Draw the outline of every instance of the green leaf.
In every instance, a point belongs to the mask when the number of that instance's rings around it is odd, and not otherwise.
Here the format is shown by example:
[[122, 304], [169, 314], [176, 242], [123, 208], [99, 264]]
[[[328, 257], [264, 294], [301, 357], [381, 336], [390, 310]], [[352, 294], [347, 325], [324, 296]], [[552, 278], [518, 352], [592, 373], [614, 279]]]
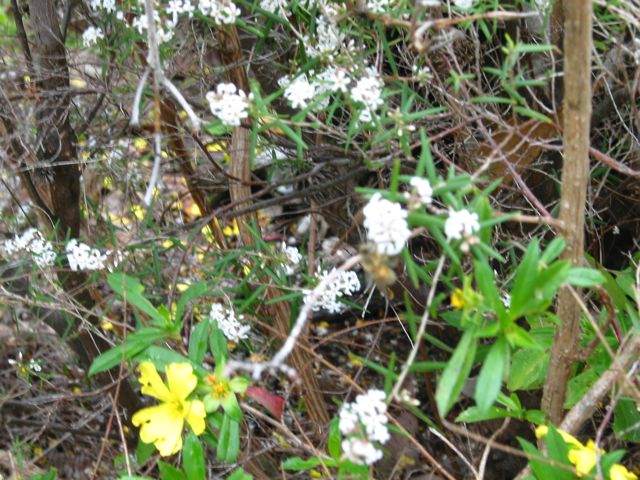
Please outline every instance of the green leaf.
[[214, 357], [216, 364], [226, 363], [226, 360], [228, 356], [227, 343], [226, 339], [220, 329], [216, 326], [210, 330], [212, 331], [209, 336], [209, 346], [210, 350]]
[[504, 338], [500, 337], [491, 347], [486, 357], [478, 378], [476, 385], [474, 397], [480, 412], [486, 412], [492, 406], [500, 391], [505, 370], [509, 360], [509, 346]]
[[126, 342], [107, 351], [95, 358], [89, 370], [89, 376], [91, 376], [108, 370], [119, 364], [124, 360], [134, 357], [150, 346], [157, 340], [165, 336], [165, 331], [155, 328], [144, 328], [135, 333], [129, 335]]
[[210, 325], [208, 319], [202, 319], [195, 327], [192, 331], [189, 341], [189, 358], [196, 364], [202, 364], [206, 353], [207, 345], [209, 334]]
[[132, 304], [141, 311], [151, 317], [154, 324], [160, 327], [166, 326], [167, 322], [167, 318], [163, 315], [151, 304], [147, 298], [143, 296], [144, 288], [142, 284], [135, 278], [127, 275], [121, 272], [115, 272], [108, 275], [108, 282], [112, 289], [125, 301]]
[[228, 480], [253, 480], [253, 476], [247, 473], [241, 468], [237, 468], [237, 469], [233, 471], [231, 475], [226, 479]]
[[320, 464], [320, 460], [316, 457], [312, 457], [306, 460], [299, 457], [291, 457], [282, 463], [282, 468], [286, 470], [297, 471], [304, 471], [312, 468]]
[[187, 480], [183, 472], [175, 467], [163, 461], [159, 461], [158, 466], [160, 473], [160, 480]]
[[560, 434], [551, 424], [545, 437], [545, 444], [547, 448], [547, 453], [549, 458], [561, 464], [571, 467], [570, 469], [563, 469], [559, 467], [553, 467], [554, 475], [552, 478], [560, 480], [573, 480], [574, 478], [572, 466], [568, 459], [569, 447]]
[[[539, 460], [534, 460], [530, 457], [529, 463], [536, 479], [539, 480], [555, 479], [555, 468], [554, 468], [546, 462]], [[524, 452], [532, 456], [539, 457], [543, 457], [542, 453], [531, 443], [517, 436], [517, 439], [521, 446]]]
[[192, 284], [183, 292], [178, 301], [176, 306], [175, 317], [177, 322], [181, 321], [183, 315], [186, 307], [187, 303], [192, 300], [202, 296], [209, 292], [208, 282], [203, 280], [196, 283]]
[[521, 316], [521, 312], [525, 309], [528, 302], [530, 302], [534, 295], [534, 283], [538, 273], [539, 247], [539, 242], [535, 239], [531, 241], [524, 255], [516, 272], [514, 283], [511, 293], [510, 313], [513, 320]]
[[545, 250], [542, 254], [540, 258], [540, 262], [546, 265], [548, 265], [558, 257], [566, 247], [566, 241], [561, 237], [555, 237], [549, 244]]
[[154, 453], [156, 449], [154, 445], [145, 443], [139, 440], [136, 447], [136, 460], [139, 465], [144, 465], [147, 461]]
[[636, 402], [633, 399], [622, 397], [616, 406], [614, 413], [615, 414], [613, 427], [616, 437], [621, 440], [628, 441], [636, 443], [640, 443], [640, 413], [637, 408]]
[[504, 418], [512, 416], [509, 411], [503, 408], [493, 406], [483, 411], [474, 406], [465, 410], [456, 417], [455, 421], [469, 423]]
[[237, 422], [242, 421], [242, 412], [239, 405], [235, 394], [231, 393], [221, 400], [221, 404], [226, 414], [232, 419]]
[[331, 422], [329, 427], [328, 442], [328, 450], [331, 457], [337, 460], [340, 458], [341, 450], [341, 436], [339, 428], [339, 422], [338, 418], [334, 418]]
[[543, 382], [546, 375], [546, 371], [549, 358], [548, 351], [541, 349], [523, 349], [518, 351], [513, 355], [509, 378], [507, 383], [507, 387], [510, 391], [523, 390], [539, 387]]
[[461, 391], [468, 376], [474, 361], [477, 344], [473, 330], [470, 329], [465, 332], [443, 372], [437, 387], [435, 396], [436, 402], [440, 415], [444, 417], [455, 403]]
[[601, 285], [606, 280], [603, 274], [599, 271], [591, 268], [579, 267], [575, 267], [570, 269], [566, 278], [565, 282], [571, 285], [579, 287], [591, 287]]
[[203, 447], [201, 443], [193, 432], [190, 432], [187, 436], [182, 451], [183, 456], [182, 461], [182, 466], [188, 480], [206, 480], [205, 475], [205, 463]]
[[571, 378], [568, 383], [566, 400], [565, 401], [564, 408], [569, 409], [573, 407], [584, 395], [590, 388], [600, 377], [600, 373], [593, 368], [590, 368]]
[[240, 428], [239, 423], [230, 418], [228, 415], [224, 415], [219, 437], [216, 455], [218, 460], [228, 463], [231, 463], [235, 461], [238, 455], [240, 446]]

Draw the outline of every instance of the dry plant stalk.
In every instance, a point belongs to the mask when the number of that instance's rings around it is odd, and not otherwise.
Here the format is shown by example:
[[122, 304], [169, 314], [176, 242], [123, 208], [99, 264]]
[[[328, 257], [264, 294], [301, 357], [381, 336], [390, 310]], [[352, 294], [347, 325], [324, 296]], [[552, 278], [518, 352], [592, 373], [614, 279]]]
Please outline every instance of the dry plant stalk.
[[[577, 264], [582, 261], [584, 246], [584, 217], [587, 183], [589, 179], [589, 160], [591, 105], [591, 61], [592, 7], [591, 0], [564, 0], [565, 29], [564, 34], [564, 92], [563, 113], [564, 135], [563, 139], [564, 153], [560, 218], [567, 244], [563, 257]], [[577, 356], [581, 309], [568, 288], [562, 288], [559, 293], [557, 311], [561, 324], [556, 331], [549, 364], [548, 375], [543, 394], [542, 407], [549, 420], [558, 425], [563, 417], [563, 406], [572, 365]]]
[[[229, 186], [231, 201], [236, 205], [236, 210], [250, 205], [251, 190], [249, 181], [251, 180], [250, 151], [250, 143], [247, 129], [241, 125], [234, 128], [232, 137], [231, 150], [230, 174], [241, 181], [229, 179]], [[317, 424], [321, 426], [328, 424], [330, 418], [326, 404], [320, 392], [320, 387], [312, 367], [312, 356], [301, 348], [297, 347], [292, 352], [291, 361], [299, 376], [305, 396], [305, 400], [311, 419]], [[238, 88], [247, 92], [249, 88], [247, 77], [243, 67], [240, 40], [235, 26], [217, 28], [217, 38], [221, 56], [224, 64], [228, 66], [227, 75], [229, 81], [235, 84]], [[275, 302], [268, 306], [269, 312], [282, 338], [289, 337], [291, 312], [289, 306], [283, 302]], [[250, 231], [246, 226], [251, 224], [256, 225], [255, 214], [244, 214], [238, 220], [241, 238], [244, 245], [250, 245], [255, 243]], [[280, 296], [279, 292], [273, 287], [268, 287], [265, 294], [268, 300], [274, 300]], [[299, 340], [304, 343], [304, 337]]]

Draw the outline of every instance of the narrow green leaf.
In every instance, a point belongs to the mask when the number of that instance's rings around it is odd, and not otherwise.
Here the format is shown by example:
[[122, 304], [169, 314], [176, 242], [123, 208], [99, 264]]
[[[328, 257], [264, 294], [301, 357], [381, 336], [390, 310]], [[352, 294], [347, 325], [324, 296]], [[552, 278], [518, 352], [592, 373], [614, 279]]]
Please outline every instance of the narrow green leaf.
[[478, 378], [476, 385], [474, 397], [480, 412], [486, 412], [493, 404], [499, 393], [502, 384], [503, 376], [509, 361], [509, 347], [504, 337], [500, 337], [491, 347], [486, 357]]
[[202, 364], [206, 353], [208, 339], [209, 335], [210, 325], [208, 319], [205, 318], [198, 323], [192, 331], [189, 341], [189, 358], [196, 364]]
[[160, 472], [160, 480], [187, 480], [183, 472], [175, 467], [163, 461], [158, 461], [158, 468]]
[[204, 452], [202, 444], [194, 433], [190, 432], [187, 436], [182, 451], [182, 466], [188, 480], [206, 480], [205, 475], [205, 467]]
[[591, 287], [601, 285], [606, 280], [603, 274], [599, 271], [591, 268], [579, 267], [570, 268], [565, 282], [571, 285], [579, 287]]
[[291, 457], [282, 463], [282, 468], [286, 470], [297, 471], [304, 471], [312, 468], [320, 464], [320, 460], [316, 457], [312, 457], [306, 460], [299, 457]]
[[473, 330], [467, 330], [462, 337], [452, 356], [444, 370], [437, 387], [435, 398], [440, 415], [444, 418], [455, 403], [461, 391], [468, 376], [474, 361], [477, 344]]

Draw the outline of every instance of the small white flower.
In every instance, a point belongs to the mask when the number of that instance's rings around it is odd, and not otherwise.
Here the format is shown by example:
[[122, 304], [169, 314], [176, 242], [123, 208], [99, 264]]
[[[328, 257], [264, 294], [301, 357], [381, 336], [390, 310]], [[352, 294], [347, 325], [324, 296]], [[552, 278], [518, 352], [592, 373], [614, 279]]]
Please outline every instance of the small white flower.
[[480, 229], [479, 218], [476, 213], [472, 213], [465, 209], [458, 211], [450, 211], [449, 216], [445, 222], [444, 228], [446, 237], [449, 240], [453, 239], [458, 240], [472, 235], [472, 234]]
[[374, 446], [371, 442], [358, 438], [344, 439], [342, 443], [342, 448], [347, 459], [355, 463], [360, 464], [371, 465], [381, 459], [383, 455], [382, 451]]
[[242, 119], [248, 118], [248, 111], [252, 95], [247, 96], [244, 91], [240, 90], [232, 83], [219, 83], [215, 92], [211, 91], [206, 94], [206, 98], [210, 105], [212, 113], [220, 119], [223, 124], [230, 126], [239, 126]]
[[462, 10], [466, 10], [472, 7], [474, 0], [453, 0], [454, 5]]
[[283, 14], [283, 10], [280, 3], [280, 0], [260, 0], [260, 8], [271, 13], [282, 15]]
[[310, 83], [305, 75], [301, 75], [294, 80], [286, 87], [284, 95], [291, 104], [292, 108], [303, 108], [307, 107], [309, 101], [316, 96], [316, 88]]
[[21, 235], [17, 235], [13, 240], [5, 240], [2, 246], [2, 250], [8, 255], [13, 255], [25, 251], [31, 254], [33, 259], [38, 266], [42, 268], [53, 265], [55, 261], [56, 257], [52, 244], [44, 239], [41, 233], [34, 228], [30, 228]]
[[[314, 302], [312, 307], [313, 311], [325, 310], [331, 313], [338, 313], [344, 309], [344, 305], [339, 300], [340, 297], [348, 296], [360, 290], [361, 285], [356, 273], [351, 270], [346, 272], [340, 272], [333, 280], [320, 294]], [[332, 274], [333, 271], [321, 271], [317, 276], [320, 282]], [[304, 291], [305, 295], [304, 300], [305, 304], [311, 303], [311, 291]]]
[[102, 253], [98, 250], [92, 248], [85, 243], [79, 242], [75, 239], [71, 239], [66, 246], [67, 259], [70, 267], [73, 271], [86, 270], [98, 270], [103, 269], [106, 267], [105, 263], [107, 259], [107, 255]]
[[382, 458], [382, 452], [373, 442], [384, 444], [391, 438], [387, 426], [388, 420], [386, 416], [387, 406], [385, 402], [386, 395], [382, 390], [370, 389], [367, 393], [358, 395], [354, 402], [343, 404], [339, 414], [339, 429], [345, 438], [341, 444], [346, 457], [356, 463], [370, 465]]
[[287, 246], [285, 242], [282, 242], [281, 248], [286, 257], [287, 262], [284, 266], [285, 272], [288, 276], [294, 274], [302, 260], [302, 256], [297, 248], [292, 246]]
[[511, 295], [508, 293], [503, 293], [500, 298], [505, 308], [509, 309], [511, 304]]
[[84, 46], [88, 47], [96, 43], [100, 39], [104, 39], [104, 34], [101, 28], [97, 27], [89, 26], [84, 32], [82, 36]]
[[319, 82], [318, 86], [318, 90], [322, 91], [341, 92], [346, 93], [351, 80], [347, 75], [346, 69], [332, 66], [323, 71], [318, 77]]
[[351, 97], [354, 101], [362, 104], [364, 108], [361, 112], [359, 119], [362, 123], [367, 123], [371, 121], [374, 113], [379, 107], [383, 105], [382, 93], [384, 85], [377, 73], [373, 68], [368, 68], [365, 76], [358, 80], [356, 85], [351, 92]]
[[423, 178], [417, 177], [411, 177], [410, 184], [414, 189], [422, 204], [427, 205], [431, 204], [432, 200], [433, 190], [429, 181], [429, 180]]
[[615, 225], [612, 230], [613, 235], [618, 235], [620, 234], [620, 230], [618, 225]]
[[211, 305], [211, 308], [209, 316], [210, 321], [215, 321], [225, 337], [232, 342], [239, 342], [240, 340], [248, 338], [248, 334], [250, 330], [250, 326], [241, 324], [239, 320], [243, 320], [245, 316], [241, 315], [236, 319], [235, 311], [231, 308], [228, 308], [220, 304], [215, 303]]
[[367, 3], [367, 8], [373, 12], [376, 13], [384, 13], [391, 2], [391, 0], [368, 0]]
[[396, 255], [401, 252], [410, 236], [411, 232], [407, 224], [407, 211], [403, 209], [401, 205], [385, 199], [378, 193], [375, 193], [363, 210], [364, 216], [364, 225], [367, 231], [367, 238], [376, 245], [377, 252], [384, 255]]

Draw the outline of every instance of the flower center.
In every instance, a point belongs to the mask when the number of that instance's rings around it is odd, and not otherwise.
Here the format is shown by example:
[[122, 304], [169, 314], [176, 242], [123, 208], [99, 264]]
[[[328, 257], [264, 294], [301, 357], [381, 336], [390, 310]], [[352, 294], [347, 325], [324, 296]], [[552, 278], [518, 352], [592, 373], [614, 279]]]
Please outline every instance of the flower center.
[[221, 382], [218, 382], [212, 386], [212, 395], [218, 399], [222, 399], [229, 395], [230, 391], [227, 382], [219, 381]]
[[223, 380], [218, 380], [215, 374], [210, 374], [204, 379], [211, 387], [212, 396], [220, 400], [226, 398], [230, 393], [230, 389], [227, 381]]

